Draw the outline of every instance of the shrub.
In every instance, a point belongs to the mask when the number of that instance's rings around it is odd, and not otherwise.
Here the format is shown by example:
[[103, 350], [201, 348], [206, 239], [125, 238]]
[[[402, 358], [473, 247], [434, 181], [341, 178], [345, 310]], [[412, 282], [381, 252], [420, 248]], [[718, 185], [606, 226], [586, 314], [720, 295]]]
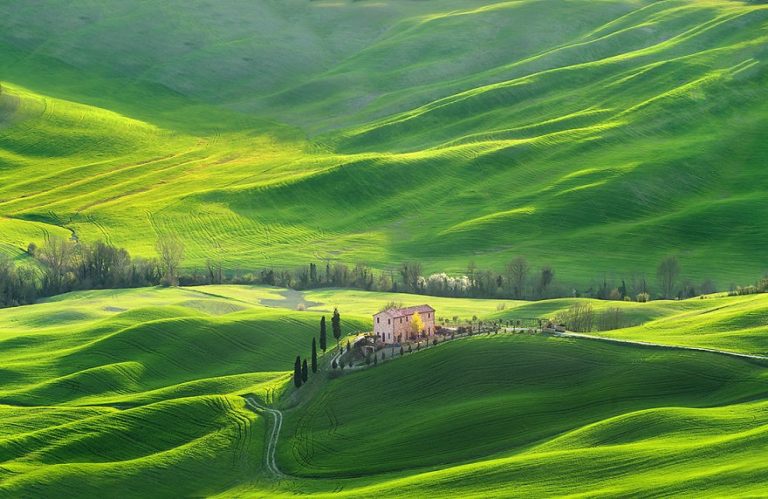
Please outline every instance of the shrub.
[[570, 307], [567, 311], [559, 313], [556, 317], [557, 322], [565, 325], [569, 330], [579, 332], [590, 332], [593, 328], [595, 317], [591, 304], [587, 303], [576, 303]]
[[645, 303], [651, 301], [650, 294], [646, 292], [641, 292], [643, 293], [639, 293], [636, 297], [636, 301], [641, 303]]

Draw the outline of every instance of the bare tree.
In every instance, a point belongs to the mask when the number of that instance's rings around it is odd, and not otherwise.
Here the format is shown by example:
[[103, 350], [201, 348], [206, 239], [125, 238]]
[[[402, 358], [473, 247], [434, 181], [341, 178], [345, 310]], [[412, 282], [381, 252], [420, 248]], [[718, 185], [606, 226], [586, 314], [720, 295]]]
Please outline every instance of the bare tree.
[[625, 322], [624, 314], [621, 308], [616, 307], [612, 307], [605, 310], [599, 315], [597, 327], [599, 331], [606, 331], [618, 329], [625, 327]]
[[595, 315], [591, 304], [587, 303], [577, 303], [573, 305], [567, 310], [558, 314], [556, 320], [560, 323], [566, 325], [567, 329], [578, 332], [591, 332], [594, 326]]
[[524, 297], [524, 292], [526, 280], [529, 272], [529, 265], [526, 259], [522, 257], [518, 257], [507, 264], [506, 268], [508, 276], [508, 280], [514, 298], [521, 299]]
[[46, 245], [37, 251], [37, 258], [43, 264], [43, 268], [44, 275], [43, 279], [45, 292], [54, 294], [59, 293], [65, 290], [68, 275], [71, 271], [75, 245], [72, 241], [57, 237], [53, 237], [48, 240]]
[[206, 265], [209, 283], [212, 284], [221, 284], [223, 281], [223, 269], [222, 264], [220, 260], [216, 260], [206, 259]]
[[680, 273], [680, 265], [676, 256], [670, 256], [661, 261], [657, 269], [657, 275], [663, 298], [672, 298], [674, 294], [677, 279]]
[[181, 240], [174, 236], [161, 236], [156, 243], [156, 247], [164, 277], [164, 282], [168, 285], [174, 286], [178, 284], [178, 273], [179, 267], [184, 255], [184, 245]]

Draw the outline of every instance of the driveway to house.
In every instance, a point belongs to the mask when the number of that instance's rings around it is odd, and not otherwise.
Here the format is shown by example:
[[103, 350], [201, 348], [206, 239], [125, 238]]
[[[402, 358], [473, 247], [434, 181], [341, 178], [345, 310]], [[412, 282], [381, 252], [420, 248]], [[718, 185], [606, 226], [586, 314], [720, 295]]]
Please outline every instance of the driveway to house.
[[282, 412], [278, 410], [265, 407], [259, 403], [252, 397], [246, 397], [245, 400], [247, 405], [253, 410], [258, 413], [266, 413], [274, 416], [274, 422], [269, 436], [265, 458], [266, 466], [269, 472], [277, 478], [285, 478], [288, 476], [281, 472], [277, 465], [275, 455], [282, 425], [283, 417]]

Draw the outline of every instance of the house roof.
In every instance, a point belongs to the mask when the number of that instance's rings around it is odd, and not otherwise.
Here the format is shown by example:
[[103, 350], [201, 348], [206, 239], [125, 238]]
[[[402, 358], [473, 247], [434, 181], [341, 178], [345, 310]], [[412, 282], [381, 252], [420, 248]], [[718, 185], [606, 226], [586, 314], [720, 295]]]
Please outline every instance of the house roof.
[[378, 313], [373, 316], [385, 316], [395, 318], [414, 315], [412, 314], [417, 313], [421, 313], [434, 312], [435, 310], [430, 306], [425, 304], [425, 305], [414, 306], [405, 308], [393, 309], [389, 309]]

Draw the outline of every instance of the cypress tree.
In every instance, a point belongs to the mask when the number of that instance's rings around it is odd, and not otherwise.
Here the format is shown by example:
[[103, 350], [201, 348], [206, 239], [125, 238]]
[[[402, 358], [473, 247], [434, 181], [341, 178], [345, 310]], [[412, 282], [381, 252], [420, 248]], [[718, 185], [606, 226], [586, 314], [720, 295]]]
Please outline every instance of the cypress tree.
[[378, 363], [378, 356], [374, 354], [373, 357], [373, 361], [374, 365], [377, 365]]
[[313, 337], [312, 343], [311, 358], [311, 368], [313, 373], [317, 373], [318, 367], [318, 363], [316, 343], [316, 339]]
[[402, 345], [400, 348], [400, 356], [402, 357], [404, 354], [404, 349]]
[[298, 388], [302, 385], [302, 381], [301, 362], [300, 356], [297, 356], [295, 361], [293, 378], [295, 387]]
[[350, 347], [350, 342], [348, 339], [346, 346], [346, 351], [349, 352], [350, 352], [351, 346]]
[[305, 358], [301, 367], [301, 377], [303, 382], [306, 383], [308, 380], [308, 366], [307, 361]]
[[334, 338], [337, 340], [337, 347], [341, 336], [340, 315], [337, 308], [335, 308], [332, 318], [332, 330]]
[[332, 362], [332, 367], [334, 370], [338, 367], [336, 359], [335, 358]]
[[322, 316], [320, 323], [320, 346], [321, 350], [325, 353], [327, 346], [327, 342], [326, 321], [325, 316]]

